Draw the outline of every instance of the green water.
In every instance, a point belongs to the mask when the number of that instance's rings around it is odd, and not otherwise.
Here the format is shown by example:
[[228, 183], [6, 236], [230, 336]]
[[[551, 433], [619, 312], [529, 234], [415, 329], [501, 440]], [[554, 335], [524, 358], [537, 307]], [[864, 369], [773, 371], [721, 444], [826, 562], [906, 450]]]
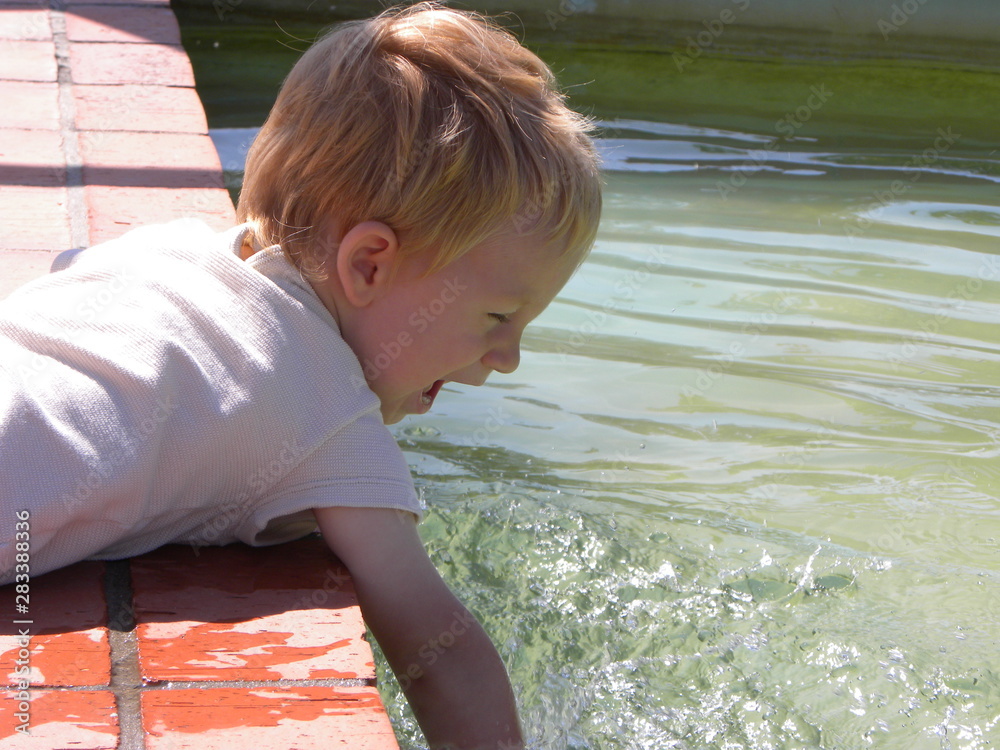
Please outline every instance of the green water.
[[[509, 668], [532, 748], [803, 748], [982, 749], [1000, 746], [1000, 183], [998, 75], [891, 63], [846, 64], [703, 59], [681, 71], [668, 55], [614, 48], [550, 46], [541, 50], [576, 85], [574, 100], [606, 122], [607, 205], [594, 255], [526, 335], [521, 368], [478, 389], [448, 386], [429, 415], [396, 426], [428, 510], [420, 531], [440, 571], [489, 630]], [[274, 31], [187, 20], [186, 37], [214, 128], [258, 124], [293, 53], [282, 52]], [[421, 748], [421, 736], [380, 660], [381, 688], [403, 748]], [[813, 85], [833, 93], [808, 104]]]

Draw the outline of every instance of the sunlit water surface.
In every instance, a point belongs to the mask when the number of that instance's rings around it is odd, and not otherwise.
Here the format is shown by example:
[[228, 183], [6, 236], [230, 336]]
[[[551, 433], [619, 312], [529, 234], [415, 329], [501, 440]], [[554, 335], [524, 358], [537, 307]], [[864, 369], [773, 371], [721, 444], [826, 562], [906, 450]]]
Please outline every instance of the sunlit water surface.
[[[937, 111], [921, 120], [919, 100], [904, 123], [891, 128], [824, 120], [819, 107], [788, 135], [774, 125], [810, 95], [808, 86], [748, 91], [703, 115], [607, 120], [601, 147], [609, 170], [601, 233], [591, 258], [526, 335], [521, 368], [478, 389], [447, 386], [429, 415], [395, 428], [428, 509], [421, 533], [443, 576], [483, 622], [508, 666], [532, 748], [805, 748], [982, 749], [1000, 746], [1000, 328], [1000, 160], [977, 111]], [[381, 688], [403, 748], [422, 748], [421, 736], [379, 654]], [[697, 88], [732, 86], [741, 64], [718, 63]], [[869, 87], [867, 104], [878, 122], [880, 97]]]
[[[645, 141], [635, 153], [658, 154], [681, 170], [608, 173], [607, 208], [594, 255], [529, 333], [522, 369], [477, 391], [449, 387], [430, 417], [397, 430], [429, 506], [423, 534], [443, 574], [484, 620], [511, 669], [533, 746], [541, 748], [990, 748], [1000, 734], [999, 426], [1000, 215], [994, 182], [949, 163], [946, 176], [924, 176], [901, 201], [873, 209], [870, 195], [894, 181], [892, 154], [880, 154], [881, 167], [841, 169], [853, 156], [818, 146], [805, 176], [801, 164], [773, 164], [722, 201], [715, 182], [731, 177], [715, 150], [755, 147], [746, 133], [703, 133], [677, 126], [665, 140]], [[605, 145], [628, 154], [631, 144], [618, 138]], [[631, 122], [640, 133], [660, 128]]]

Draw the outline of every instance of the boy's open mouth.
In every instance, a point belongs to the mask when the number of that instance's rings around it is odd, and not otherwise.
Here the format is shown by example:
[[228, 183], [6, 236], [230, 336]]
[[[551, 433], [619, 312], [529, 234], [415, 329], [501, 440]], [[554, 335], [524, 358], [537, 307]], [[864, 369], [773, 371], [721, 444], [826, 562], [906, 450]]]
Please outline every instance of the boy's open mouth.
[[437, 380], [426, 390], [421, 395], [421, 403], [428, 411], [431, 406], [435, 398], [445, 382], [444, 380]]

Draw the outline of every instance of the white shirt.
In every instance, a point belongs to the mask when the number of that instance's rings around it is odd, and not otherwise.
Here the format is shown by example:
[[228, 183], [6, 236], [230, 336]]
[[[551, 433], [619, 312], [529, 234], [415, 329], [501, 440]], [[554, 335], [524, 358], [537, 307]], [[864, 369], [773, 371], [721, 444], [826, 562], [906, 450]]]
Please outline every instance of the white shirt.
[[30, 511], [30, 570], [33, 576], [87, 558], [116, 559], [140, 554], [166, 543], [223, 544], [239, 540], [256, 546], [296, 539], [314, 530], [312, 508], [338, 506], [398, 509], [422, 514], [404, 457], [381, 419], [378, 398], [366, 385], [357, 358], [339, 334], [336, 321], [278, 247], [264, 249], [245, 262], [238, 257], [245, 226], [218, 235], [196, 220], [139, 229], [79, 254], [70, 267], [24, 286], [0, 303], [0, 530], [0, 585], [13, 579], [15, 551], [12, 533], [18, 511]]

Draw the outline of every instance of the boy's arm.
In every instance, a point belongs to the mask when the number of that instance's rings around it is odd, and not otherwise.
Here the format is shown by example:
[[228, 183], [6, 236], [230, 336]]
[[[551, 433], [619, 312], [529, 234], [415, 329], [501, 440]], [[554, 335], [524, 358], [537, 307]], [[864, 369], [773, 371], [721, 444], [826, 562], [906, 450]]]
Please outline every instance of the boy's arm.
[[450, 591], [430, 561], [419, 538], [413, 514], [387, 509], [325, 508], [314, 511], [326, 542], [350, 570], [364, 617], [396, 675], [425, 736], [431, 750], [448, 748], [510, 750], [524, 747], [512, 690], [502, 661], [482, 627]]

